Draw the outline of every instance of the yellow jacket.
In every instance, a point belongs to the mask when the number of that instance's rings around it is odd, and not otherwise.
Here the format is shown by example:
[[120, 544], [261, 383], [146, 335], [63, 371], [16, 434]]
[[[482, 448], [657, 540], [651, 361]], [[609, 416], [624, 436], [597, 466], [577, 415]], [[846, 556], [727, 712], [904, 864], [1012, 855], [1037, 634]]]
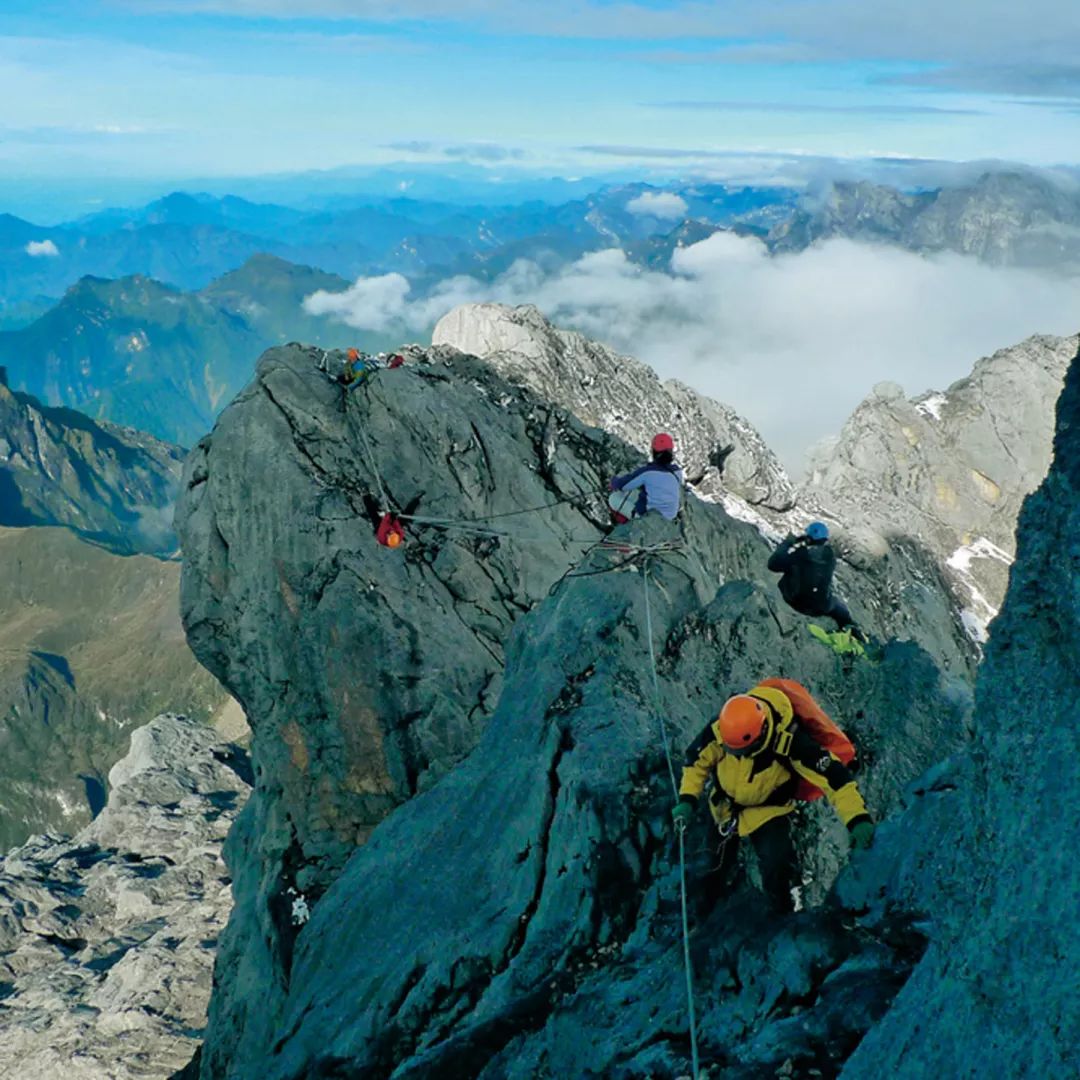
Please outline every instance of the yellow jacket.
[[718, 825], [724, 825], [736, 813], [739, 836], [748, 836], [770, 820], [792, 812], [795, 807], [794, 793], [800, 776], [822, 790], [848, 828], [862, 820], [871, 820], [862, 797], [848, 767], [799, 727], [789, 699], [781, 690], [758, 685], [748, 693], [769, 705], [774, 729], [764, 748], [752, 757], [737, 757], [727, 753], [720, 737], [718, 721], [710, 723], [690, 748], [682, 776], [680, 798], [696, 804], [711, 776], [715, 783], [709, 806]]

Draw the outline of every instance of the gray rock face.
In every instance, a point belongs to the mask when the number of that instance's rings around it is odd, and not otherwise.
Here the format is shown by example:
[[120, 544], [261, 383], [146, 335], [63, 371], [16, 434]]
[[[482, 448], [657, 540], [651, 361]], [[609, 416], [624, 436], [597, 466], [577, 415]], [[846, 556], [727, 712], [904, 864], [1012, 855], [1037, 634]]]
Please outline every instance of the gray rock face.
[[993, 264], [1070, 269], [1080, 265], [1080, 191], [1069, 190], [1043, 176], [1025, 172], [997, 172], [985, 174], [972, 184], [913, 195], [867, 182], [835, 182], [824, 197], [772, 229], [767, 240], [774, 251], [801, 250], [818, 240], [836, 237], [893, 244], [922, 252], [952, 251], [977, 257]]
[[1035, 337], [977, 362], [970, 376], [943, 390], [908, 400], [896, 384], [880, 384], [851, 417], [837, 440], [812, 461], [804, 491], [844, 520], [858, 522], [889, 540], [899, 536], [913, 537], [934, 553], [952, 580], [970, 632], [981, 641], [1004, 595], [1014, 548], [1015, 523], [1024, 498], [1041, 482], [1051, 461], [1053, 411], [1049, 404], [1057, 399], [1066, 371], [1080, 347], [1080, 338]]
[[[1071, 1076], [1080, 1069], [1080, 1012], [1077, 1008], [1080, 950], [1074, 926], [1080, 879], [1076, 853], [1080, 840], [1080, 819], [1070, 810], [1080, 789], [1080, 735], [1073, 719], [1080, 667], [1080, 606], [1075, 568], [1080, 542], [1080, 364], [1072, 364], [1058, 405], [1053, 464], [1042, 486], [1025, 503], [1018, 525], [1017, 556], [1004, 605], [994, 624], [977, 684], [975, 741], [969, 752], [925, 778], [911, 793], [910, 808], [882, 838], [862, 876], [849, 882], [849, 902], [864, 905], [871, 928], [887, 904], [899, 900], [931, 929], [932, 945], [884, 1020], [862, 1042], [842, 1075], [858, 1080], [873, 1077], [922, 1078], [977, 1075], [986, 1068], [1003, 1077]], [[1047, 721], [1030, 723], [1033, 708]]]
[[74, 410], [44, 407], [34, 397], [9, 390], [0, 371], [0, 526], [61, 525], [120, 554], [142, 552], [165, 557], [176, 553], [176, 538], [172, 530], [171, 515], [184, 451], [131, 429], [95, 422]]
[[[676, 879], [667, 820], [672, 797], [650, 682], [646, 627], [653, 626], [660, 667], [660, 700], [677, 746], [685, 745], [733, 688], [749, 685], [765, 670], [801, 675], [844, 718], [874, 764], [864, 786], [875, 809], [887, 813], [901, 787], [943, 748], [963, 743], [966, 694], [918, 646], [897, 646], [880, 666], [844, 676], [803, 634], [783, 635], [772, 596], [746, 579], [756, 554], [749, 530], [698, 503], [687, 514], [688, 552], [651, 567], [647, 616], [643, 575], [633, 571], [570, 580], [514, 629], [502, 701], [475, 753], [437, 787], [394, 812], [321, 901], [298, 940], [288, 998], [273, 1032], [277, 1050], [256, 1067], [274, 1080], [307, 1076], [604, 1076], [677, 1075], [685, 1069], [686, 1051]], [[698, 1005], [704, 1058], [724, 1076], [762, 1075], [794, 1055], [819, 1061], [845, 1052], [885, 1006], [910, 964], [886, 939], [854, 939], [827, 912], [771, 921], [752, 896], [739, 895], [699, 926], [695, 939]], [[846, 843], [836, 822], [822, 812], [807, 815], [802, 843], [823, 861], [805, 863], [816, 894], [829, 887]], [[694, 874], [709, 865], [707, 826], [689, 839]], [[646, 520], [628, 529], [628, 539], [645, 544], [664, 534], [664, 523]], [[239, 1060], [214, 1075], [240, 1076], [254, 1064]], [[719, 576], [733, 579], [713, 595]]]
[[[189, 459], [177, 520], [185, 555], [181, 608], [192, 649], [241, 702], [254, 730], [254, 755], [272, 781], [256, 794], [231, 838], [229, 858], [245, 912], [224, 948], [222, 1012], [251, 1007], [254, 1021], [264, 1023], [266, 1011], [247, 989], [287, 976], [292, 934], [289, 889], [315, 899], [384, 814], [435, 780], [471, 750], [498, 700], [508, 628], [601, 536], [606, 478], [632, 462], [627, 449], [498, 378], [480, 362], [434, 350], [347, 396], [319, 370], [323, 352], [287, 346], [264, 355], [255, 382], [237, 398]], [[418, 495], [423, 516], [485, 521], [512, 536], [409, 525], [410, 539], [397, 551], [377, 545], [363, 499], [399, 510]]]
[[662, 384], [650, 367], [576, 333], [557, 329], [532, 305], [513, 308], [497, 304], [465, 304], [442, 318], [433, 331], [433, 344], [449, 346], [484, 359], [509, 380], [527, 386], [541, 397], [558, 404], [589, 424], [603, 429], [647, 453], [654, 433], [666, 430], [676, 437], [678, 455], [690, 481], [702, 496], [717, 498], [729, 490], [753, 506], [781, 512], [795, 506], [795, 491], [779, 462], [766, 445], [757, 431], [734, 411], [674, 380]]
[[190, 1061], [204, 1026], [216, 942], [231, 908], [228, 878], [219, 854], [222, 841], [249, 791], [250, 772], [243, 754], [202, 725], [170, 714], [134, 732], [129, 754], [112, 769], [110, 803], [94, 822], [74, 837], [41, 834], [0, 860], [0, 1073], [25, 1080], [54, 1080], [59, 1076], [88, 1080], [159, 1080]]
[[[177, 519], [186, 555], [182, 610], [193, 649], [241, 701], [252, 723], [258, 787], [226, 844], [237, 904], [221, 947], [202, 1077], [402, 1075], [580, 1075], [583, 1061], [600, 1075], [672, 1074], [685, 1060], [675, 876], [665, 830], [671, 795], [651, 698], [646, 627], [651, 620], [665, 714], [677, 748], [689, 741], [729, 693], [773, 672], [804, 679], [857, 735], [868, 767], [864, 790], [879, 813], [897, 805], [904, 785], [967, 739], [973, 653], [953, 620], [949, 592], [928, 553], [905, 542], [840, 574], [860, 621], [890, 643], [881, 664], [846, 670], [777, 599], [762, 534], [716, 506], [690, 499], [679, 527], [650, 517], [613, 533], [616, 543], [685, 543], [652, 565], [648, 618], [641, 569], [615, 548], [582, 555], [597, 538], [604, 481], [637, 455], [455, 349], [413, 350], [404, 369], [382, 372], [348, 398], [316, 369], [322, 353], [294, 347], [267, 352], [255, 379], [190, 458]], [[827, 911], [773, 924], [752, 913], [738, 937], [721, 935], [722, 911], [698, 935], [699, 990], [710, 1056], [733, 1078], [788, 1059], [794, 1042], [826, 1061], [846, 1054], [899, 986], [920, 949], [852, 938]], [[365, 494], [398, 508], [423, 490], [422, 515], [466, 518], [516, 535], [494, 536], [413, 524], [403, 550], [379, 547], [362, 506]], [[847, 840], [827, 810], [815, 806], [802, 827], [809, 898], [820, 901], [840, 865]], [[693, 876], [709, 865], [706, 828], [692, 838]], [[816, 1003], [809, 1038], [794, 1017], [808, 997]], [[570, 501], [536, 514], [496, 518], [562, 498]], [[298, 904], [313, 920], [298, 928]]]

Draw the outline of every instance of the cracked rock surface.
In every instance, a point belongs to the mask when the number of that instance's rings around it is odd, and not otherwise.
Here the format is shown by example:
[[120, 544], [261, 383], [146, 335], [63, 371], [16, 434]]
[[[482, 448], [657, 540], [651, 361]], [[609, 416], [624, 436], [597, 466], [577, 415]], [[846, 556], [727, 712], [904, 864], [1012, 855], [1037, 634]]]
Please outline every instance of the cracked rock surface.
[[913, 537], [937, 556], [965, 610], [965, 621], [974, 637], [985, 641], [986, 629], [1003, 600], [1015, 546], [1014, 536], [1021, 503], [1044, 479], [1052, 457], [1054, 409], [1066, 373], [1080, 346], [1080, 337], [1035, 337], [976, 362], [971, 375], [946, 389], [907, 399], [898, 385], [884, 382], [856, 409], [837, 439], [822, 448], [810, 467], [803, 491], [845, 520], [857, 522], [890, 541], [895, 537]]
[[[1080, 593], [1080, 364], [1071, 365], [1058, 405], [1053, 464], [1043, 484], [1025, 503], [1019, 519], [1016, 558], [1003, 608], [993, 626], [976, 687], [975, 736], [970, 749], [934, 769], [909, 791], [906, 811], [884, 829], [868, 863], [844, 887], [846, 902], [865, 911], [865, 924], [871, 928], [889, 917], [888, 909], [904, 906], [933, 942], [883, 1021], [865, 1038], [843, 1073], [854, 1080], [891, 1075], [904, 1080], [949, 1076], [1058, 1077], [1080, 1072], [1080, 943], [1075, 932], [1076, 897], [1080, 894], [1080, 818], [1070, 810], [1080, 792], [1080, 729], [1074, 721], [1074, 704], [1080, 691]], [[1030, 721], [1033, 707], [1045, 721]]]
[[433, 330], [433, 344], [449, 346], [484, 359], [506, 378], [529, 387], [542, 398], [559, 404], [586, 423], [600, 427], [646, 453], [656, 431], [673, 433], [687, 478], [704, 497], [720, 498], [728, 490], [750, 505], [779, 513], [795, 506], [796, 492], [780, 463], [751, 424], [726, 405], [700, 394], [678, 380], [661, 381], [649, 366], [574, 332], [556, 328], [532, 304], [516, 307], [487, 303], [461, 305], [442, 318]]
[[250, 791], [251, 769], [244, 754], [204, 725], [180, 716], [164, 715], [132, 733], [130, 753], [111, 769], [109, 805], [76, 836], [38, 835], [0, 860], [0, 1074], [25, 1080], [128, 1080], [162, 1078], [189, 1062], [204, 1028], [216, 944], [231, 907], [229, 880], [220, 856], [221, 842]]
[[[859, 740], [864, 788], [877, 814], [888, 814], [926, 768], [969, 741], [973, 654], [931, 555], [911, 542], [841, 570], [843, 588], [861, 621], [887, 643], [881, 664], [847, 668], [778, 600], [762, 533], [717, 506], [690, 498], [679, 526], [648, 517], [612, 533], [615, 544], [683, 543], [650, 565], [648, 594], [640, 567], [617, 550], [584, 551], [600, 536], [605, 479], [639, 459], [634, 451], [454, 349], [411, 350], [406, 367], [381, 373], [349, 397], [318, 371], [321, 350], [270, 349], [251, 383], [189, 459], [177, 522], [186, 555], [182, 610], [192, 648], [242, 703], [252, 725], [256, 790], [226, 842], [237, 902], [221, 946], [201, 1077], [408, 1076], [679, 1075], [686, 1063], [676, 872], [666, 824], [672, 796], [652, 696], [646, 627], [651, 621], [665, 715], [676, 747], [687, 745], [728, 694], [772, 673], [802, 679]], [[693, 896], [702, 1037], [716, 1075], [740, 1077], [796, 1059], [834, 1070], [896, 993], [925, 943], [903, 920], [855, 933], [823, 900], [847, 855], [844, 831], [820, 803], [798, 825], [811, 910], [775, 923], [742, 891], [710, 917]], [[565, 499], [540, 513], [491, 520], [512, 538], [410, 523], [402, 550], [377, 545], [364, 497], [399, 508], [422, 491], [419, 515], [475, 521]], [[710, 865], [709, 831], [703, 819], [690, 837], [692, 881]], [[720, 933], [733, 910], [748, 912], [738, 935]]]

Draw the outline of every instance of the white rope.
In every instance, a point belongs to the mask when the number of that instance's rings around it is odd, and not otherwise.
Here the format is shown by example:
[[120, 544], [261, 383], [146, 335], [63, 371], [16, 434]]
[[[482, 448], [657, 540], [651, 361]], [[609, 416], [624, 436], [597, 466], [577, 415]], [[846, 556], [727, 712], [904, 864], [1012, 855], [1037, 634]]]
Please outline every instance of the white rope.
[[372, 472], [378, 489], [381, 501], [380, 511], [385, 514], [391, 509], [388, 497], [369, 441], [365, 430], [365, 426], [362, 421], [358, 426], [368, 460], [368, 465]]
[[[683, 953], [693, 1073], [694, 1080], [698, 1080], [700, 1070], [696, 1026], [696, 1013], [692, 982], [692, 969], [689, 940], [684, 833], [684, 826], [678, 827], [682, 932], [683, 936]], [[669, 775], [674, 793], [678, 799], [678, 785], [676, 781], [666, 722], [662, 706], [654, 644], [649, 593], [649, 565], [647, 561], [643, 568], [644, 595], [646, 626], [654, 699], [654, 707], [659, 723]]]

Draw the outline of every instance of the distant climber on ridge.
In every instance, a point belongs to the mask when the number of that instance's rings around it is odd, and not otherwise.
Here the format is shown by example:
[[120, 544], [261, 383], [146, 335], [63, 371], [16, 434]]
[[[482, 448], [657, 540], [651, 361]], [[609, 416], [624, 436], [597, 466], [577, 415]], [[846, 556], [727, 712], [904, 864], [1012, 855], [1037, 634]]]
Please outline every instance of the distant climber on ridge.
[[764, 893], [778, 912], [793, 909], [793, 889], [800, 883], [788, 819], [798, 800], [811, 801], [825, 794], [849, 830], [854, 848], [865, 849], [871, 845], [875, 827], [848, 765], [854, 758], [854, 745], [821, 708], [806, 689], [792, 680], [769, 678], [743, 694], [733, 696], [688, 749], [679, 792], [680, 799], [671, 812], [677, 829], [685, 829], [710, 778], [714, 784], [708, 802], [720, 836], [717, 866], [710, 872], [708, 882], [711, 899], [717, 899], [736, 857], [739, 838], [749, 838], [756, 854]]
[[349, 390], [353, 390], [360, 386], [379, 366], [378, 362], [372, 357], [355, 348], [348, 348], [343, 370], [336, 380]]
[[833, 593], [832, 584], [836, 563], [836, 555], [829, 541], [829, 530], [823, 522], [815, 522], [808, 526], [805, 534], [800, 536], [789, 534], [775, 550], [768, 560], [767, 567], [770, 571], [783, 574], [778, 585], [783, 599], [796, 611], [807, 616], [825, 616], [834, 620], [840, 632], [848, 631], [857, 642], [866, 643], [866, 637], [855, 623], [846, 604]]
[[[632, 516], [641, 516], [654, 510], [670, 521], [679, 514], [684, 476], [683, 469], [675, 462], [673, 437], [666, 433], [658, 433], [652, 440], [652, 460], [632, 472], [613, 478], [610, 483], [611, 495], [608, 501], [616, 524], [625, 522]], [[638, 491], [636, 498], [629, 494]]]

